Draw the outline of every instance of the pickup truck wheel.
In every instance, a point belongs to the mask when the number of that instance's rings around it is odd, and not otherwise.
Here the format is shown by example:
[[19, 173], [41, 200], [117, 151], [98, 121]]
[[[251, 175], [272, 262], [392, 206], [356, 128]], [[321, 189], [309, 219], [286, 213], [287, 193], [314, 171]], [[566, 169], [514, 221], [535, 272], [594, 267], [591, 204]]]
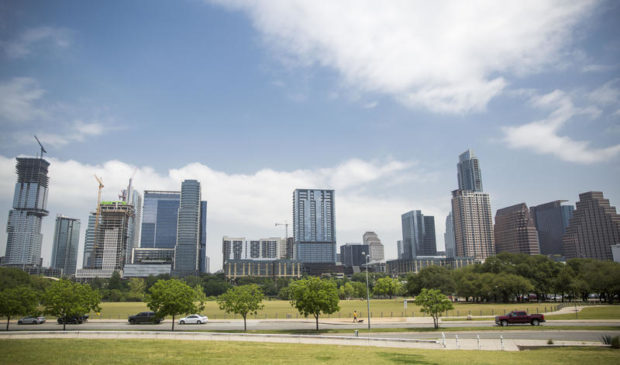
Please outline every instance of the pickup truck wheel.
[[180, 324], [185, 324], [185, 321], [180, 321]]
[[531, 324], [534, 326], [539, 326], [540, 322], [539, 324], [539, 320], [535, 319], [533, 320], [532, 320]]
[[502, 326], [504, 327], [508, 325], [508, 322], [506, 320], [502, 320], [501, 322], [501, 326]]
[[132, 325], [136, 324], [135, 323], [135, 320], [129, 320], [129, 324]]

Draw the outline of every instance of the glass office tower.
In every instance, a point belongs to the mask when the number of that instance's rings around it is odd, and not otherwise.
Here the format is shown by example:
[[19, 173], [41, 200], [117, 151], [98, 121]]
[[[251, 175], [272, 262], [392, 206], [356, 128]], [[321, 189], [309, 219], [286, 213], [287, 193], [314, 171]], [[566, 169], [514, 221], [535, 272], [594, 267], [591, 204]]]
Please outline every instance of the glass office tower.
[[181, 193], [177, 191], [152, 191], [146, 190], [144, 193], [142, 216], [140, 248], [174, 248], [176, 244], [177, 234], [177, 224]]
[[186, 180], [182, 182], [180, 207], [178, 213], [177, 235], [173, 273], [178, 276], [194, 275], [198, 273], [199, 269], [200, 237], [200, 222], [201, 196], [200, 183], [195, 180]]
[[309, 263], [336, 263], [336, 258], [335, 213], [334, 200], [334, 190], [302, 189], [296, 189], [293, 194], [293, 229], [298, 261]]
[[51, 266], [53, 268], [62, 270], [63, 275], [68, 276], [75, 275], [76, 270], [79, 240], [80, 220], [73, 218], [69, 218], [60, 215], [56, 217], [56, 222], [53, 245], [52, 251]]

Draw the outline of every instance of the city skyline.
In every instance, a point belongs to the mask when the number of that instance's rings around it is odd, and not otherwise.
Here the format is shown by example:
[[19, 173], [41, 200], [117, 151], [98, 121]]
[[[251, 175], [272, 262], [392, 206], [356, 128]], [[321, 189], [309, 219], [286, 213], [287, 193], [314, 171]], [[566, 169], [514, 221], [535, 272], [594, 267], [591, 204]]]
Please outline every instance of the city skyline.
[[[283, 227], [274, 227], [275, 222], [291, 221], [290, 194], [294, 189], [311, 187], [337, 190], [336, 243], [357, 242], [364, 231], [375, 231], [384, 243], [386, 259], [396, 258], [396, 241], [401, 238], [400, 215], [414, 208], [436, 218], [437, 250], [443, 250], [444, 220], [450, 210], [450, 192], [459, 187], [454, 169], [462, 152], [471, 148], [482, 161], [485, 191], [490, 195], [492, 212], [524, 201], [530, 207], [562, 199], [574, 206], [582, 192], [602, 191], [613, 207], [620, 205], [620, 111], [620, 49], [617, 30], [620, 4], [613, 2], [574, 2], [560, 5], [544, 1], [514, 7], [494, 6], [472, 12], [453, 4], [386, 3], [379, 7], [361, 3], [353, 10], [331, 1], [321, 14], [303, 1], [276, 11], [267, 3], [174, 2], [153, 1], [147, 9], [137, 2], [107, 2], [103, 5], [64, 1], [47, 2], [19, 1], [6, 6], [6, 17], [11, 20], [0, 32], [0, 222], [7, 222], [14, 191], [16, 156], [35, 155], [39, 150], [31, 135], [36, 134], [48, 151], [50, 185], [47, 204], [51, 217], [61, 214], [82, 220], [78, 266], [83, 256], [84, 236], [90, 212], [96, 208], [97, 185], [93, 173], [104, 179], [103, 200], [114, 200], [131, 176], [136, 190], [177, 190], [184, 178], [200, 180], [203, 200], [209, 201], [207, 256], [212, 257], [212, 270], [220, 269], [221, 236], [284, 237]], [[50, 263], [55, 222], [48, 218], [42, 224], [44, 266]], [[5, 226], [0, 227], [0, 251], [5, 252], [7, 236]], [[493, 29], [494, 19], [504, 19], [505, 28]], [[443, 38], [441, 30], [468, 37]], [[469, 24], [480, 25], [468, 33]], [[392, 27], [381, 26], [389, 19]]]

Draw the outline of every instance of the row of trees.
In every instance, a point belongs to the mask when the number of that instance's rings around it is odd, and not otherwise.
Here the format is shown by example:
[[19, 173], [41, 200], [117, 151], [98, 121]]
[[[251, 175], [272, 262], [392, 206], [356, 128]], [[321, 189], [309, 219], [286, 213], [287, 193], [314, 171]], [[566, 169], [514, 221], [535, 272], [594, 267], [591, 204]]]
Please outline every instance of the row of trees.
[[556, 294], [561, 296], [563, 301], [565, 297], [577, 298], [587, 300], [589, 294], [595, 293], [603, 300], [613, 304], [614, 298], [620, 296], [620, 263], [587, 259], [573, 259], [564, 264], [555, 262], [544, 256], [533, 256], [503, 253], [489, 258], [482, 264], [471, 265], [457, 270], [451, 270], [445, 267], [435, 266], [426, 267], [416, 274], [411, 273], [406, 276], [406, 293], [415, 297], [424, 288], [435, 288], [447, 295], [456, 295], [477, 302], [491, 301], [498, 302], [520, 301], [528, 298], [530, 293], [535, 293], [538, 300], [544, 299], [547, 294]]

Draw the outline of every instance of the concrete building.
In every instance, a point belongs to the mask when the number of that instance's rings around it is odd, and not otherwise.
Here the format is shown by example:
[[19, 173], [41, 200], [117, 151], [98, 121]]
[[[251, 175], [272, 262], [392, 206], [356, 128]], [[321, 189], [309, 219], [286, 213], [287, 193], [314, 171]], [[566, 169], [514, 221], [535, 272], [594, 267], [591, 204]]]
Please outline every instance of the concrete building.
[[538, 234], [540, 253], [544, 255], [564, 255], [563, 242], [563, 238], [574, 210], [574, 206], [570, 205], [562, 205], [566, 200], [557, 200], [529, 208], [536, 227]]
[[370, 261], [384, 261], [384, 246], [378, 236], [375, 232], [365, 232], [363, 236], [363, 244], [369, 246], [370, 256]]
[[563, 238], [564, 252], [567, 259], [574, 258], [591, 258], [601, 260], [613, 260], [612, 251], [611, 246], [620, 243], [620, 215], [617, 214], [616, 208], [610, 205], [609, 200], [604, 198], [603, 193], [591, 191], [579, 195], [579, 200], [576, 204], [576, 208], [570, 221], [569, 225]]
[[521, 253], [529, 255], [536, 255], [540, 254], [538, 237], [534, 221], [530, 214], [530, 211], [525, 203], [521, 203], [512, 206], [500, 209], [496, 213], [494, 230], [496, 253], [506, 252], [513, 253]]
[[620, 243], [611, 246], [612, 256], [614, 262], [620, 262]]
[[85, 231], [84, 247], [83, 256], [83, 262], [82, 267], [85, 268], [92, 267], [91, 259], [94, 246], [94, 239], [95, 235], [94, 232], [95, 226], [96, 212], [90, 212], [87, 227]]
[[181, 193], [181, 198], [178, 215], [177, 236], [175, 250], [175, 261], [173, 267], [173, 275], [180, 276], [195, 275], [199, 272], [200, 236], [201, 185], [197, 180], [186, 180], [182, 182]]
[[366, 255], [369, 255], [369, 245], [356, 243], [349, 243], [340, 246], [340, 251], [341, 263], [345, 266], [361, 266], [366, 263]]
[[336, 263], [336, 257], [335, 210], [335, 203], [334, 190], [304, 189], [296, 189], [293, 194], [293, 230], [296, 248], [296, 256], [297, 260], [307, 263]]
[[224, 236], [222, 242], [223, 265], [230, 260], [254, 260], [261, 261], [276, 260], [280, 259], [279, 254], [281, 250], [281, 246], [286, 244], [284, 239], [278, 237], [264, 238], [253, 240], [248, 240], [244, 237], [232, 237]]
[[134, 214], [130, 217], [128, 225], [128, 235], [126, 253], [125, 255], [127, 263], [131, 262], [131, 256], [134, 248], [140, 247], [141, 218], [142, 214], [142, 197], [139, 192], [136, 191], [132, 185], [132, 180], [130, 177], [127, 189], [123, 190], [121, 194], [122, 200], [134, 207]]
[[458, 257], [450, 258], [435, 256], [430, 256], [426, 257], [422, 256], [418, 256], [417, 258], [413, 259], [387, 260], [385, 273], [392, 276], [403, 275], [411, 272], [418, 273], [422, 268], [430, 266], [443, 266], [454, 269], [458, 269], [475, 263], [475, 259], [471, 258]]
[[41, 266], [41, 254], [42, 236], [41, 231], [42, 219], [49, 214], [47, 210], [48, 186], [49, 182], [48, 173], [49, 162], [42, 158], [17, 158], [16, 170], [17, 174], [17, 181], [15, 185], [12, 208], [9, 212], [7, 228], [7, 243], [3, 265], [22, 265]]
[[492, 215], [489, 195], [485, 193], [465, 190], [456, 190], [452, 192], [452, 209], [455, 237], [456, 257], [472, 257], [478, 260], [483, 260], [490, 256], [495, 255], [495, 248], [493, 228], [493, 219]]
[[301, 262], [292, 260], [231, 260], [224, 263], [223, 270], [227, 279], [234, 279], [240, 277], [267, 277], [272, 278], [287, 277], [300, 278], [303, 273], [303, 267]]
[[445, 248], [445, 253], [446, 257], [451, 258], [455, 257], [456, 255], [455, 239], [454, 226], [453, 221], [452, 212], [450, 212], [446, 219], [445, 228], [444, 238]]
[[80, 225], [80, 220], [59, 215], [56, 218], [56, 223], [52, 251], [51, 266], [52, 268], [62, 270], [63, 275], [68, 276], [75, 275], [76, 272], [79, 241]]
[[481, 172], [479, 161], [472, 150], [467, 150], [459, 156], [459, 161], [457, 165], [457, 174], [459, 190], [465, 190], [479, 192], [483, 191]]
[[436, 242], [434, 221], [434, 217], [430, 216], [424, 216], [420, 210], [415, 210], [405, 213], [401, 217], [402, 224], [403, 246], [403, 258], [408, 259], [413, 259], [418, 256], [431, 256], [436, 254]]

